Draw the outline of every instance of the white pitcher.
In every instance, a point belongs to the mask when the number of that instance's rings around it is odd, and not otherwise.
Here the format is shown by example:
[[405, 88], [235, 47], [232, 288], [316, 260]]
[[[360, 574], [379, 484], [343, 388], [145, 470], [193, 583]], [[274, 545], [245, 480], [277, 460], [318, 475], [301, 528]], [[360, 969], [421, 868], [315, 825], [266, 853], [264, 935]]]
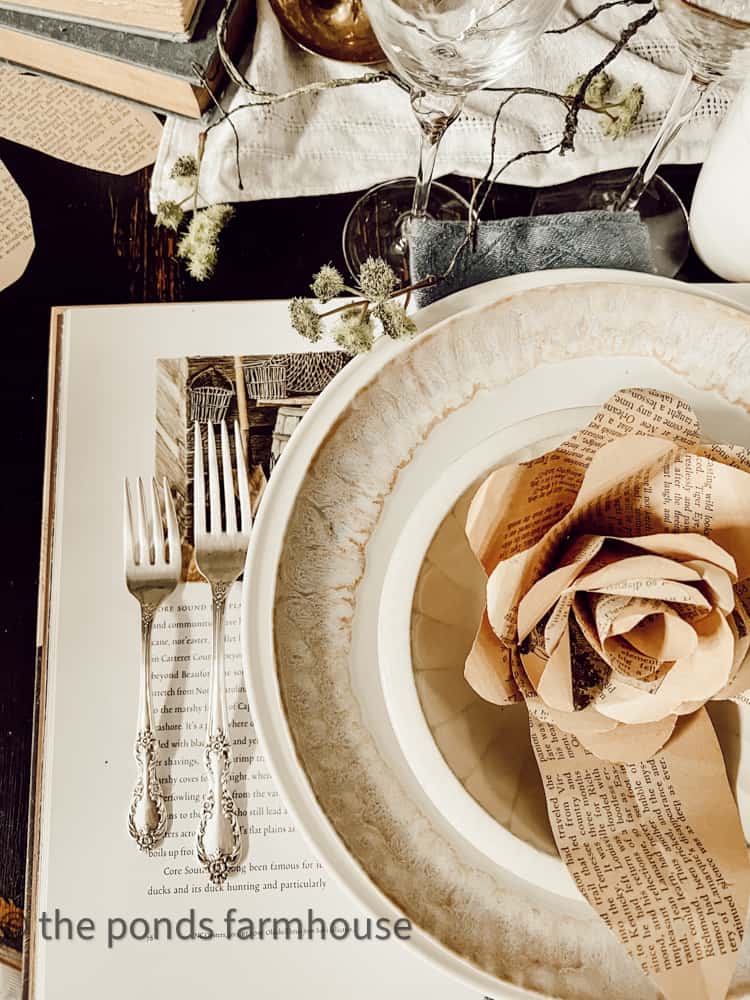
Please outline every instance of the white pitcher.
[[709, 268], [728, 281], [750, 281], [750, 80], [738, 94], [716, 135], [699, 176], [690, 212], [690, 236], [696, 252]]

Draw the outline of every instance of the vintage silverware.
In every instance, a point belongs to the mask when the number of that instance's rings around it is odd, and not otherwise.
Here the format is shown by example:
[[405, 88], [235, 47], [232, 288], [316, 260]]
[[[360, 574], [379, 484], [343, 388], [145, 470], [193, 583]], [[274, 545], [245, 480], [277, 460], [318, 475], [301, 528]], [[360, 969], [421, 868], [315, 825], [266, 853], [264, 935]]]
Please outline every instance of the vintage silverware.
[[249, 542], [252, 519], [247, 471], [239, 425], [235, 422], [234, 433], [240, 514], [238, 525], [230, 443], [226, 422], [221, 422], [221, 444], [223, 504], [213, 423], [207, 425], [208, 448], [209, 524], [207, 528], [202, 435], [197, 421], [194, 426], [193, 525], [196, 566], [211, 587], [213, 611], [213, 652], [204, 760], [209, 786], [203, 806], [196, 842], [197, 856], [214, 884], [221, 885], [237, 864], [241, 849], [241, 836], [236, 808], [227, 782], [231, 766], [231, 747], [225, 685], [224, 646], [224, 619], [227, 594], [243, 570]]
[[165, 540], [157, 485], [152, 479], [150, 513], [147, 508], [143, 482], [139, 477], [137, 487], [137, 510], [134, 522], [131, 492], [127, 478], [124, 484], [124, 545], [126, 586], [141, 605], [141, 670], [137, 733], [134, 750], [139, 772], [130, 805], [128, 823], [129, 832], [141, 850], [148, 851], [163, 838], [167, 823], [167, 812], [156, 772], [158, 743], [153, 729], [151, 683], [151, 636], [153, 621], [158, 607], [174, 590], [180, 578], [182, 558], [177, 519], [169, 486], [165, 478], [163, 486], [167, 535]]

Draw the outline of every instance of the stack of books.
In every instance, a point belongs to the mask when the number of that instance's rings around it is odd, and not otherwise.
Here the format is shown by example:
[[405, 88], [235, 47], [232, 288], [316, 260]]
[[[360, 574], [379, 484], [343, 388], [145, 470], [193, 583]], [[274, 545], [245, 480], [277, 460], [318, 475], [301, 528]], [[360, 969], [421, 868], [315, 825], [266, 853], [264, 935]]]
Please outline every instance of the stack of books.
[[[0, 62], [58, 77], [130, 99], [153, 108], [199, 119], [220, 92], [226, 76], [216, 45], [216, 23], [226, 0], [40, 0], [0, 0]], [[227, 19], [226, 46], [234, 59], [251, 41], [254, 8], [252, 0], [232, 0]]]

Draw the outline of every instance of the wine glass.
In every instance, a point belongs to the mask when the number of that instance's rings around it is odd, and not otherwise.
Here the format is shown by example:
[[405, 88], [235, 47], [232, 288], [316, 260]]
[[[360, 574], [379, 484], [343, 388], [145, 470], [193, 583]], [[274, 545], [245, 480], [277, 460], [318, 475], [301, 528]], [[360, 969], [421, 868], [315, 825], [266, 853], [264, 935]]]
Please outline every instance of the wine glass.
[[640, 165], [622, 188], [609, 181], [587, 182], [584, 191], [579, 181], [567, 186], [565, 191], [541, 193], [535, 201], [533, 212], [567, 209], [606, 207], [616, 211], [639, 211], [649, 231], [657, 273], [670, 277], [678, 272], [686, 259], [690, 246], [687, 213], [679, 196], [656, 172], [670, 147], [705, 97], [721, 80], [746, 77], [750, 63], [750, 0], [655, 0], [688, 65], [672, 104], [658, 133]]
[[417, 179], [403, 178], [376, 186], [360, 198], [347, 219], [344, 232], [344, 255], [350, 271], [356, 276], [365, 258], [378, 255], [386, 259], [405, 283], [408, 279], [408, 221], [413, 218], [431, 217], [456, 221], [467, 217], [469, 208], [465, 200], [442, 184], [431, 184], [440, 141], [447, 128], [458, 117], [468, 94], [495, 81], [533, 45], [565, 0], [364, 0], [364, 7], [378, 41], [400, 79], [409, 87], [412, 107], [422, 132]]

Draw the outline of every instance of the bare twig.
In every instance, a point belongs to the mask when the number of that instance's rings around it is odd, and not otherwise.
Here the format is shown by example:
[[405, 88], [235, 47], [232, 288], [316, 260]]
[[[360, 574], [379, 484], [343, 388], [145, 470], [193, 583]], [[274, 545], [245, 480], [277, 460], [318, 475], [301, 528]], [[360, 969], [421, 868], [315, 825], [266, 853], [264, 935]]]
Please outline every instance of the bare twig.
[[335, 315], [349, 309], [356, 308], [366, 300], [358, 299], [348, 301], [344, 304], [321, 313], [319, 315], [321, 319]]
[[[593, 79], [609, 65], [643, 25], [649, 22], [656, 14], [656, 9], [652, 7], [645, 15], [626, 26], [617, 42], [600, 63], [586, 74], [574, 95], [565, 95], [535, 87], [496, 87], [487, 89], [508, 95], [503, 99], [494, 115], [490, 143], [490, 162], [481, 181], [473, 193], [470, 205], [470, 215], [465, 236], [456, 249], [445, 272], [436, 280], [445, 280], [453, 271], [462, 253], [475, 237], [478, 220], [485, 206], [494, 184], [514, 164], [531, 157], [551, 155], [554, 151], [564, 155], [566, 138], [573, 139], [577, 132], [579, 116], [582, 110], [603, 113], [612, 118], [606, 107], [594, 107], [585, 102], [585, 96]], [[509, 103], [516, 97], [526, 94], [557, 100], [567, 108], [565, 127], [562, 140], [546, 148], [523, 151], [509, 158], [495, 171], [497, 132], [501, 115]], [[651, 0], [629, 0], [633, 3], [651, 3]], [[600, 14], [602, 8], [596, 8]]]
[[621, 6], [628, 6], [652, 4], [653, 0], [609, 0], [609, 2], [602, 3], [588, 14], [581, 17], [567, 25], [560, 28], [548, 29], [544, 34], [559, 35], [564, 34], [596, 19], [599, 15], [608, 10]]
[[256, 99], [223, 111], [223, 116], [207, 125], [205, 132], [210, 131], [227, 120], [231, 121], [232, 117], [242, 111], [260, 107], [265, 107], [277, 104], [306, 95], [320, 94], [324, 91], [363, 84], [374, 84], [389, 81], [398, 83], [403, 89], [403, 85], [389, 70], [371, 73], [367, 73], [359, 77], [336, 79], [311, 83], [282, 94], [275, 94], [257, 91], [249, 84], [243, 85], [243, 89], [253, 94]]
[[[473, 212], [464, 237], [454, 252], [445, 271], [437, 277], [433, 276], [432, 284], [445, 280], [451, 275], [462, 253], [475, 237], [478, 218], [491, 191], [492, 186], [502, 174], [514, 164], [526, 158], [548, 155], [559, 150], [561, 143], [542, 149], [524, 151], [510, 158], [503, 163], [494, 174], [489, 181], [478, 210]], [[476, 197], [472, 196], [472, 208]]]
[[[299, 87], [285, 93], [280, 94], [259, 89], [244, 76], [235, 64], [226, 47], [226, 23], [231, 4], [229, 0], [222, 9], [217, 22], [216, 34], [218, 51], [225, 70], [230, 79], [241, 89], [252, 95], [256, 100], [241, 107], [266, 106], [283, 102], [294, 98], [327, 90], [363, 84], [369, 84], [387, 81], [395, 83], [402, 89], [408, 90], [407, 86], [390, 70], [371, 72], [356, 77], [331, 79], [327, 81], [316, 81]], [[237, 107], [234, 111], [242, 109]]]
[[[525, 86], [521, 87], [488, 87], [483, 89], [487, 92], [508, 93], [512, 96], [523, 95], [543, 97], [556, 100], [569, 110], [575, 99], [576, 95], [570, 94], [561, 94], [557, 92], [535, 87]], [[609, 113], [609, 109], [618, 107], [618, 101], [594, 106], [584, 101], [580, 104], [580, 110], [599, 114], [603, 114], [612, 121], [615, 117]]]
[[[333, 308], [318, 314], [321, 320], [348, 310], [362, 308], [364, 315], [371, 304], [369, 299], [359, 297], [346, 302], [342, 305]], [[427, 276], [424, 278], [406, 287], [397, 289], [389, 298], [397, 298], [405, 294], [407, 301], [414, 291], [430, 287], [442, 280], [442, 276]]]
[[[217, 45], [225, 70], [232, 81], [253, 98], [246, 103], [227, 110], [211, 95], [219, 110], [220, 118], [206, 126], [205, 134], [227, 120], [233, 129], [235, 137], [235, 157], [240, 189], [242, 185], [239, 166], [239, 137], [232, 118], [235, 114], [248, 109], [271, 106], [300, 97], [340, 88], [390, 81], [408, 92], [408, 87], [393, 71], [387, 70], [366, 73], [361, 76], [318, 81], [303, 85], [285, 93], [276, 93], [258, 88], [243, 75], [231, 58], [226, 47], [226, 24], [230, 3], [228, 2], [220, 14], [217, 25]], [[544, 97], [557, 101], [565, 106], [567, 110], [563, 138], [560, 148], [561, 155], [573, 150], [580, 112], [589, 111], [605, 115], [612, 121], [614, 117], [606, 107], [592, 107], [585, 100], [587, 89], [594, 77], [613, 61], [639, 29], [656, 15], [656, 9], [652, 5], [646, 14], [627, 25], [613, 47], [597, 65], [585, 75], [576, 94], [567, 95], [537, 87], [489, 87], [488, 91], [509, 94], [498, 110], [493, 125], [491, 171], [493, 163], [498, 117], [511, 97], [522, 94]], [[613, 7], [652, 4], [652, 0], [607, 0], [589, 13], [561, 29], [552, 29], [553, 33], [564, 33], [592, 20], [604, 11]], [[546, 155], [546, 149], [537, 152]], [[487, 176], [482, 184], [489, 182]]]
[[[501, 115], [507, 106], [517, 95], [517, 91], [513, 91], [502, 100], [494, 115], [491, 132], [490, 151], [490, 159], [484, 175], [479, 184], [472, 194], [470, 218], [470, 229], [469, 238], [473, 238], [479, 214], [483, 209], [490, 191], [492, 183], [491, 179], [495, 166], [497, 135]], [[476, 202], [484, 188], [478, 210], [476, 206]]]
[[232, 130], [234, 139], [235, 165], [238, 186], [239, 190], [244, 190], [240, 161], [240, 143], [238, 131], [229, 113], [225, 110], [213, 91], [203, 73], [201, 68], [197, 63], [193, 62], [192, 67], [217, 110], [220, 116], [220, 120], [226, 120]]
[[585, 74], [571, 104], [566, 117], [562, 141], [560, 145], [560, 156], [575, 150], [575, 138], [577, 133], [579, 116], [585, 102], [585, 96], [591, 83], [596, 76], [603, 72], [606, 68], [622, 51], [637, 32], [657, 15], [656, 7], [651, 7], [645, 14], [631, 22], [624, 28], [616, 43], [603, 58]]

